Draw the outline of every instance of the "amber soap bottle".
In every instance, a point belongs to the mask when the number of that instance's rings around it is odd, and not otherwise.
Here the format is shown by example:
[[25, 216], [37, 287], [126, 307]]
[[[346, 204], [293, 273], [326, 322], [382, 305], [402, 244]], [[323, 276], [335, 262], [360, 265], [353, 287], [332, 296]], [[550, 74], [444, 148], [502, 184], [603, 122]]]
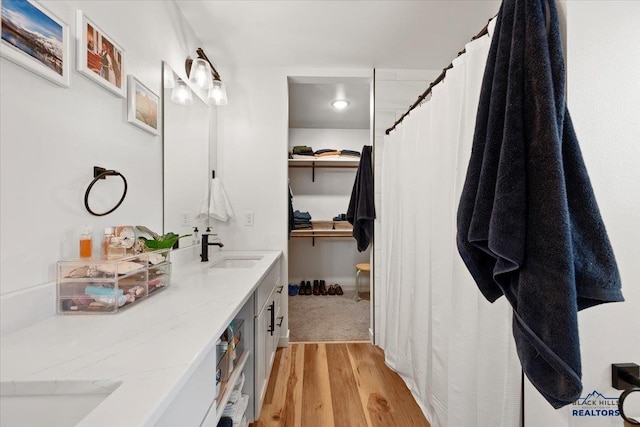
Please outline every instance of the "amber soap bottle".
[[85, 226], [82, 230], [79, 241], [79, 253], [81, 258], [92, 258], [92, 246], [93, 230], [91, 226]]

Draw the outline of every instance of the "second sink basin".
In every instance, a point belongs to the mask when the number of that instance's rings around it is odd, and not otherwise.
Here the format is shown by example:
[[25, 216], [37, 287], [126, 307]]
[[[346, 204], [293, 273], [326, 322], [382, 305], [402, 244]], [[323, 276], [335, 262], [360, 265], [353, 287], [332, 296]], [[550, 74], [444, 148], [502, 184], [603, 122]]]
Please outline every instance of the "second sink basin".
[[251, 268], [262, 259], [262, 256], [225, 256], [218, 260], [213, 262], [210, 268], [224, 268], [228, 269], [241, 268]]
[[74, 426], [103, 401], [119, 386], [120, 382], [98, 381], [60, 381], [22, 382], [0, 382], [0, 425], [64, 427]]

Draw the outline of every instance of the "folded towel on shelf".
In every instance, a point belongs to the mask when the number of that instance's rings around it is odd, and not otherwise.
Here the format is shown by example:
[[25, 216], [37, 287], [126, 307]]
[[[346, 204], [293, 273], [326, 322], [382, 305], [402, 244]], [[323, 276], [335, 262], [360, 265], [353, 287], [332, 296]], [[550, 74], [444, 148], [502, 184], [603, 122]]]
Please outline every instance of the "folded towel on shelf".
[[312, 217], [311, 216], [309, 213], [310, 212], [302, 212], [298, 210], [295, 210], [293, 214], [294, 220], [305, 220], [310, 221]]
[[327, 153], [333, 153], [337, 151], [339, 151], [333, 148], [325, 148], [321, 149], [314, 151], [314, 154], [317, 155]]
[[340, 156], [341, 152], [339, 150], [333, 149], [322, 149], [314, 152], [314, 156], [317, 157], [325, 157], [336, 156]]
[[341, 155], [344, 156], [360, 157], [361, 155], [361, 154], [359, 151], [349, 150], [342, 149], [344, 150], [340, 150]]
[[230, 417], [233, 421], [234, 426], [240, 425], [240, 424], [248, 406], [249, 400], [249, 395], [243, 394], [238, 401], [232, 404], [228, 403], [227, 404], [224, 409], [222, 415], [226, 417]]
[[242, 394], [241, 390], [234, 390], [230, 393], [228, 402], [232, 404], [234, 404], [240, 399]]
[[214, 178], [211, 183], [211, 192], [209, 208], [209, 213], [212, 218], [225, 222], [234, 216], [233, 210], [220, 178]]
[[513, 333], [519, 358], [525, 374], [546, 400], [557, 409], [580, 398], [582, 387], [577, 311], [606, 302], [623, 301], [619, 272], [595, 198], [565, 101], [565, 70], [557, 12], [554, 0], [504, 0], [498, 14], [481, 90], [471, 155], [457, 216], [457, 245], [461, 256], [483, 295], [491, 302], [504, 295], [513, 308]]
[[294, 154], [303, 155], [313, 155], [314, 153], [313, 149], [311, 147], [305, 146], [294, 146], [292, 150], [293, 155]]

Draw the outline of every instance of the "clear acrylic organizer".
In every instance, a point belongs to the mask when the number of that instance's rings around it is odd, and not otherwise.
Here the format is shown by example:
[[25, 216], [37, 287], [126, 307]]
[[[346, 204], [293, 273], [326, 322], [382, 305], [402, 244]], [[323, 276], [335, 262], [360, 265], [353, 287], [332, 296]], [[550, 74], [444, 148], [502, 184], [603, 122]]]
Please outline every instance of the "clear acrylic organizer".
[[57, 313], [62, 314], [95, 314], [116, 313], [140, 302], [164, 289], [169, 286], [171, 273], [170, 249], [164, 249], [115, 259], [97, 258], [86, 259], [82, 258], [59, 261], [57, 265]]

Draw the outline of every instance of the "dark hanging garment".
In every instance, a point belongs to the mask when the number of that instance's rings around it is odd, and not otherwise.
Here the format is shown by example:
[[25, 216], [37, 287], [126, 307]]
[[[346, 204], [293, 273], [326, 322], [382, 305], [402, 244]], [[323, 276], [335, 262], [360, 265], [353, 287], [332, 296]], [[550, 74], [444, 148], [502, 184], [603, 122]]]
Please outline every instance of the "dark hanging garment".
[[288, 215], [289, 221], [288, 220], [289, 235], [293, 229], [295, 225], [294, 222], [294, 217], [293, 204], [292, 200], [293, 198], [292, 193], [290, 185], [288, 189], [289, 190], [288, 195], [289, 204], [288, 205], [289, 211]]
[[367, 249], [373, 237], [373, 232], [375, 215], [374, 196], [374, 183], [372, 165], [372, 147], [365, 145], [363, 148], [346, 216], [347, 221], [353, 225], [353, 236], [357, 242], [358, 251], [362, 252]]
[[565, 71], [556, 6], [553, 0], [504, 0], [498, 14], [481, 90], [472, 151], [457, 217], [457, 244], [461, 256], [484, 296], [491, 302], [504, 295], [513, 307], [513, 334], [523, 370], [532, 383], [553, 407], [558, 408], [571, 403], [580, 397], [582, 386], [577, 314], [579, 310], [603, 303], [623, 301], [618, 267], [592, 189], [565, 102]]

